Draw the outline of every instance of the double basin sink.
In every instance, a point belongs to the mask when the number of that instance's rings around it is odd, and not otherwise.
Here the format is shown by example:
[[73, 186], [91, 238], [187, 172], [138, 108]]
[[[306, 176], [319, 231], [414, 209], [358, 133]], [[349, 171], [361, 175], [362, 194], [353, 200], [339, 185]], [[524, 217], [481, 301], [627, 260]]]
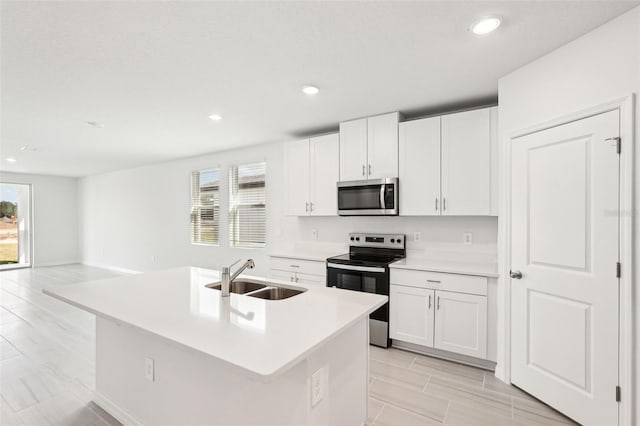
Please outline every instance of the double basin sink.
[[[264, 283], [256, 280], [248, 279], [237, 279], [230, 283], [230, 292], [233, 293], [269, 300], [280, 300], [289, 298], [305, 292], [307, 289], [283, 287], [268, 283]], [[204, 287], [216, 290], [221, 290], [221, 283], [216, 283], [209, 284]]]

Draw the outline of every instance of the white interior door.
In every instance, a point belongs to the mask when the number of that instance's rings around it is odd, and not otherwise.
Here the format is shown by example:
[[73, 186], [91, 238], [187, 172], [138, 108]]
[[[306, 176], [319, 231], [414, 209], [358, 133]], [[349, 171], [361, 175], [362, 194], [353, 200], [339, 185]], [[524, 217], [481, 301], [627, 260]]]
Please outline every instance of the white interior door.
[[311, 177], [310, 184], [311, 198], [311, 204], [309, 209], [311, 215], [332, 216], [337, 216], [337, 183], [339, 180], [339, 134], [330, 134], [310, 139]]
[[[614, 142], [606, 139], [619, 137], [619, 114], [616, 110], [518, 138], [512, 140], [512, 241], [512, 382], [577, 421], [585, 425], [618, 425], [618, 408], [614, 393], [618, 382], [618, 280], [616, 272], [618, 257], [618, 193], [619, 158]], [[518, 280], [516, 269], [523, 275]]]

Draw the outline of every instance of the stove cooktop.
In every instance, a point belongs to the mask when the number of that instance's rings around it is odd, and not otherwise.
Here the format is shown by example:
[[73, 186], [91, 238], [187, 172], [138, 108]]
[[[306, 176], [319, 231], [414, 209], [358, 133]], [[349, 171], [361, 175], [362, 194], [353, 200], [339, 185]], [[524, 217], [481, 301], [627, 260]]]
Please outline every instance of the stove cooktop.
[[326, 260], [330, 263], [347, 264], [351, 265], [366, 266], [381, 266], [385, 267], [395, 261], [402, 259], [404, 256], [379, 255], [346, 253], [341, 255], [332, 257]]

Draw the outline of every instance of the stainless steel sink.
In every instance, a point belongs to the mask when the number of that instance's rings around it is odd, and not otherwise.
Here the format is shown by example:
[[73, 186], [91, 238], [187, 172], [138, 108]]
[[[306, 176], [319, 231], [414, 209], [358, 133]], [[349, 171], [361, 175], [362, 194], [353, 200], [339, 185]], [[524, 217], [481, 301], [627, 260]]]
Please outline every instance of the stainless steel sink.
[[[238, 294], [244, 294], [252, 292], [258, 290], [263, 289], [268, 286], [256, 281], [245, 279], [239, 279], [234, 281], [230, 285], [230, 292]], [[221, 290], [221, 283], [218, 282], [216, 283], [209, 284], [205, 287], [217, 290]]]
[[265, 289], [248, 294], [248, 296], [270, 300], [280, 300], [289, 298], [304, 292], [306, 290], [299, 290], [290, 288], [278, 287], [270, 287]]

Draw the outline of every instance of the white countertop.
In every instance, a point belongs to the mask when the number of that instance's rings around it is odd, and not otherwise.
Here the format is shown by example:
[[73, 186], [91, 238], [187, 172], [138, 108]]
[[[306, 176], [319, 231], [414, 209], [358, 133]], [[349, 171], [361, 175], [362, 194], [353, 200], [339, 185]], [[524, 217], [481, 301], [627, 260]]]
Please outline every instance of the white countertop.
[[348, 249], [337, 252], [338, 251], [330, 251], [322, 252], [324, 251], [302, 250], [280, 251], [269, 253], [269, 256], [274, 257], [279, 257], [295, 259], [304, 260], [325, 262], [327, 258], [339, 255], [348, 252]]
[[472, 262], [461, 260], [440, 260], [425, 258], [413, 258], [409, 257], [390, 264], [390, 268], [417, 270], [457, 274], [481, 276], [495, 278], [499, 276], [496, 262]]
[[[87, 282], [43, 291], [47, 294], [99, 316], [129, 325], [185, 347], [204, 353], [267, 380], [286, 370], [336, 334], [368, 315], [389, 299], [385, 296], [324, 287], [304, 286], [306, 292], [284, 300], [273, 301], [235, 294], [223, 299], [218, 291], [204, 286], [220, 279], [217, 271], [191, 267], [182, 267], [168, 270]], [[272, 279], [268, 281], [287, 287], [292, 285]]]

